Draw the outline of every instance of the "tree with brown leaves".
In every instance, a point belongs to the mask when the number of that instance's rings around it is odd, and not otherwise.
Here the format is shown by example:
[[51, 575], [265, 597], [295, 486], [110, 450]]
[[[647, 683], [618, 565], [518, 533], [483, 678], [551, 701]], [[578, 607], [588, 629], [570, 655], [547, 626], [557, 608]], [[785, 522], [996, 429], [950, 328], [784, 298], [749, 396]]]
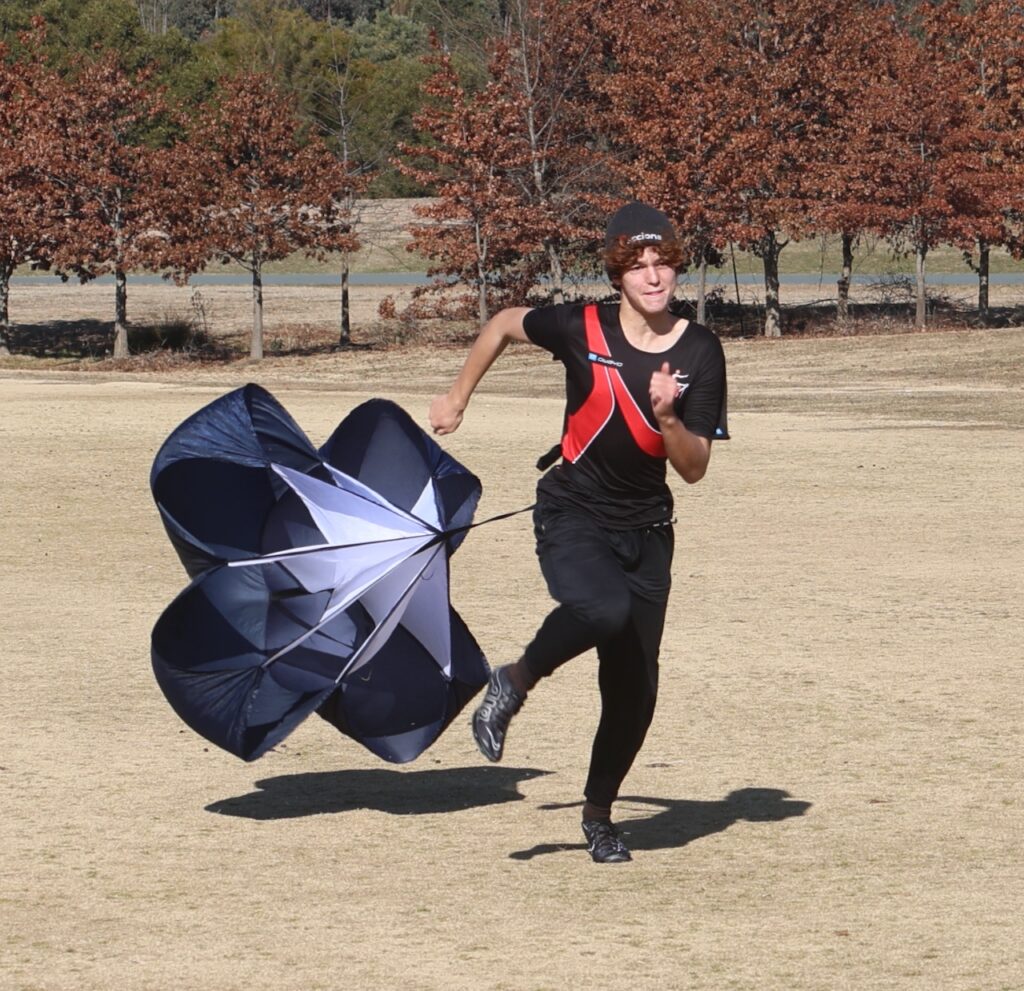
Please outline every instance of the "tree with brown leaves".
[[683, 0], [667, 7], [645, 0], [638, 3], [610, 0], [603, 21], [615, 51], [611, 72], [602, 85], [610, 106], [611, 130], [625, 164], [622, 170], [631, 193], [657, 203], [676, 220], [690, 247], [691, 260], [700, 266], [730, 241], [750, 250], [762, 260], [765, 286], [765, 336], [781, 335], [779, 256], [789, 240], [812, 232], [810, 205], [818, 192], [813, 167], [815, 143], [821, 139], [827, 113], [820, 65], [832, 44], [845, 5], [834, 0], [794, 0], [785, 4], [740, 0], [716, 5], [713, 27], [709, 26], [707, 4]]
[[879, 15], [879, 11], [866, 2], [850, 4], [819, 61], [821, 80], [821, 108], [816, 141], [809, 147], [814, 188], [809, 208], [812, 226], [818, 234], [839, 234], [841, 242], [841, 268], [837, 282], [837, 317], [842, 322], [849, 317], [849, 294], [853, 271], [855, 247], [865, 234], [882, 234], [896, 214], [888, 178], [897, 161], [889, 149], [875, 141], [872, 122], [876, 113], [875, 98], [884, 98], [884, 80], [889, 79], [889, 65], [886, 55], [895, 43], [897, 29], [892, 19]]
[[872, 187], [875, 206], [880, 209], [881, 233], [893, 239], [898, 249], [914, 255], [916, 289], [915, 326], [924, 327], [927, 320], [926, 269], [928, 252], [940, 244], [971, 240], [976, 218], [983, 212], [977, 196], [986, 184], [983, 138], [965, 62], [942, 57], [942, 41], [953, 28], [951, 4], [922, 7], [915, 23], [893, 33], [890, 43], [876, 55], [877, 71], [866, 81], [860, 99], [849, 109], [852, 152], [859, 161], [859, 172]]
[[723, 34], [705, 32], [706, 7], [688, 1], [666, 7], [646, 1], [638, 5], [632, 0], [617, 0], [602, 6], [597, 19], [600, 31], [608, 37], [614, 72], [595, 72], [592, 84], [605, 98], [604, 124], [615, 151], [616, 170], [626, 194], [657, 206], [671, 217], [688, 252], [688, 263], [698, 266], [697, 321], [705, 320], [705, 284], [707, 267], [726, 245], [734, 195], [730, 181], [729, 142], [740, 121], [740, 108], [723, 94], [721, 80], [713, 69], [730, 55]]
[[56, 191], [62, 220], [62, 230], [47, 254], [56, 271], [75, 274], [84, 281], [111, 272], [115, 277], [114, 357], [128, 356], [127, 275], [132, 269], [157, 267], [161, 241], [153, 223], [152, 200], [155, 191], [152, 176], [153, 149], [144, 142], [152, 128], [165, 122], [168, 112], [161, 93], [149, 85], [146, 73], [131, 78], [121, 67], [118, 54], [110, 50], [94, 60], [85, 59], [75, 74], [65, 80], [51, 73], [37, 75], [38, 97], [46, 103], [46, 122], [35, 166]]
[[978, 275], [978, 316], [984, 322], [989, 316], [990, 252], [994, 245], [1013, 245], [1015, 237], [1013, 220], [1014, 206], [1024, 203], [1024, 185], [1021, 174], [1021, 134], [1024, 129], [1024, 15], [1019, 4], [1010, 0], [984, 0], [967, 8], [949, 2], [942, 7], [938, 31], [933, 31], [931, 40], [944, 62], [961, 63], [966, 102], [973, 121], [968, 149], [972, 152], [972, 166], [961, 171], [957, 198], [961, 219], [959, 242], [966, 261]]
[[9, 295], [11, 278], [15, 270], [22, 264], [44, 265], [60, 221], [52, 191], [36, 166], [49, 154], [41, 124], [46, 112], [36, 93], [36, 83], [45, 66], [30, 52], [18, 61], [9, 60], [8, 48], [0, 43], [0, 354], [8, 355], [10, 347]]
[[432, 137], [429, 143], [401, 146], [404, 158], [395, 164], [403, 173], [423, 183], [436, 185], [437, 199], [414, 209], [423, 222], [412, 226], [409, 248], [436, 260], [427, 273], [435, 278], [433, 290], [444, 290], [453, 283], [472, 287], [477, 318], [484, 323], [494, 308], [525, 298], [538, 276], [537, 259], [530, 253], [535, 239], [522, 236], [525, 229], [539, 230], [541, 211], [524, 204], [518, 181], [531, 164], [530, 146], [523, 140], [521, 97], [510, 84], [507, 70], [510, 53], [506, 46], [499, 46], [490, 65], [490, 81], [477, 93], [468, 92], [459, 78], [450, 55], [439, 48], [428, 58], [435, 71], [423, 86], [428, 102], [416, 117], [417, 126]]
[[456, 282], [473, 287], [476, 314], [482, 322], [495, 307], [525, 301], [541, 278], [546, 278], [552, 300], [563, 302], [568, 268], [593, 267], [594, 247], [601, 233], [603, 210], [587, 194], [607, 184], [609, 173], [603, 156], [595, 154], [589, 105], [580, 95], [586, 90], [592, 61], [602, 57], [600, 42], [583, 27], [596, 4], [573, 5], [561, 0], [510, 0], [502, 36], [490, 41], [487, 83], [473, 91], [461, 82], [452, 56], [437, 46], [428, 61], [435, 71], [423, 87], [427, 102], [415, 122], [430, 140], [401, 148], [405, 157], [396, 164], [407, 175], [437, 190], [437, 201], [416, 210], [427, 223], [414, 226], [412, 248], [436, 259], [434, 292]]
[[816, 144], [828, 138], [828, 90], [823, 84], [823, 57], [836, 43], [837, 32], [849, 5], [841, 0], [794, 0], [786, 4], [749, 0], [737, 0], [726, 7], [714, 30], [724, 34], [729, 50], [719, 67], [723, 97], [737, 104], [741, 115], [726, 145], [724, 175], [733, 200], [727, 225], [730, 238], [762, 259], [765, 285], [765, 336], [781, 335], [781, 313], [779, 295], [779, 255], [790, 240], [813, 233], [813, 204], [820, 189], [814, 168]]
[[250, 357], [257, 360], [263, 357], [263, 265], [301, 250], [314, 255], [337, 250], [354, 250], [357, 244], [346, 209], [345, 195], [351, 179], [318, 137], [303, 142], [292, 99], [280, 91], [267, 75], [243, 73], [222, 81], [217, 98], [204, 107], [188, 139], [173, 155], [173, 168], [184, 178], [177, 194], [163, 211], [172, 234], [165, 261], [182, 274], [200, 270], [211, 258], [237, 263], [251, 274], [253, 311]]

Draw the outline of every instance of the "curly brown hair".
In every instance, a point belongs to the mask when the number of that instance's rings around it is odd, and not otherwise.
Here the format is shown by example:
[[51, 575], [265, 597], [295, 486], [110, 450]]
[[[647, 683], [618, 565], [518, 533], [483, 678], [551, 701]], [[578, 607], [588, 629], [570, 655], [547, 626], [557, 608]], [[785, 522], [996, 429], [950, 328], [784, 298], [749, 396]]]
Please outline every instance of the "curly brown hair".
[[603, 259], [606, 271], [613, 286], [619, 286], [623, 273], [634, 265], [647, 247], [653, 247], [657, 252], [661, 262], [671, 266], [677, 273], [684, 268], [684, 255], [681, 243], [677, 240], [664, 240], [656, 244], [644, 243], [629, 243], [624, 235], [617, 242], [603, 250]]

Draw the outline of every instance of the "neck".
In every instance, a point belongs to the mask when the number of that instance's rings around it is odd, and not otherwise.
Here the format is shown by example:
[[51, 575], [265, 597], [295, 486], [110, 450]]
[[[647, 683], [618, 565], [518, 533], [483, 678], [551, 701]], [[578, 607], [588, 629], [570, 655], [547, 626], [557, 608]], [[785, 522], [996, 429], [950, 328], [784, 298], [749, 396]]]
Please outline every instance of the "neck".
[[656, 352], [670, 348], [683, 332], [688, 324], [687, 320], [677, 317], [666, 310], [656, 314], [644, 315], [626, 305], [620, 305], [619, 318], [624, 335], [629, 343], [640, 350]]

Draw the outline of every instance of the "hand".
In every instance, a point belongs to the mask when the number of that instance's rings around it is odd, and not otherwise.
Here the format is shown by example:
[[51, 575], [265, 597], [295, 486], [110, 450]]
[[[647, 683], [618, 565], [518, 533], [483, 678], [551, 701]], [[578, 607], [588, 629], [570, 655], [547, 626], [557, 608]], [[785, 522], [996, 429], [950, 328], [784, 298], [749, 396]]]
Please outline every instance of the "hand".
[[665, 426], [678, 420], [675, 413], [674, 403], [678, 389], [678, 385], [671, 373], [668, 361], [662, 363], [661, 370], [653, 373], [651, 379], [649, 389], [653, 412], [660, 425]]
[[432, 400], [429, 411], [429, 422], [435, 434], [443, 435], [451, 433], [458, 429], [463, 419], [464, 406], [460, 404], [448, 394], [441, 394]]

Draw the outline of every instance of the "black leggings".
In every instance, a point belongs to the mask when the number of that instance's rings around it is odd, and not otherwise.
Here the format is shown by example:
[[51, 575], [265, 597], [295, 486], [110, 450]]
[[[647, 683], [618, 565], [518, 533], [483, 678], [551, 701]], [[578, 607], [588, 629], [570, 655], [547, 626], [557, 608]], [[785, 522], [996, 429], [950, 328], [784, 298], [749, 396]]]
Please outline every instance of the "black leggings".
[[674, 539], [671, 525], [628, 531], [606, 531], [585, 513], [539, 501], [534, 516], [538, 558], [550, 593], [559, 604], [546, 618], [524, 654], [524, 662], [537, 679], [549, 675], [568, 660], [596, 646], [598, 656], [601, 717], [592, 748], [590, 769], [584, 795], [594, 805], [610, 807], [643, 742], [655, 709], [658, 680], [658, 658], [671, 579], [671, 565]]

